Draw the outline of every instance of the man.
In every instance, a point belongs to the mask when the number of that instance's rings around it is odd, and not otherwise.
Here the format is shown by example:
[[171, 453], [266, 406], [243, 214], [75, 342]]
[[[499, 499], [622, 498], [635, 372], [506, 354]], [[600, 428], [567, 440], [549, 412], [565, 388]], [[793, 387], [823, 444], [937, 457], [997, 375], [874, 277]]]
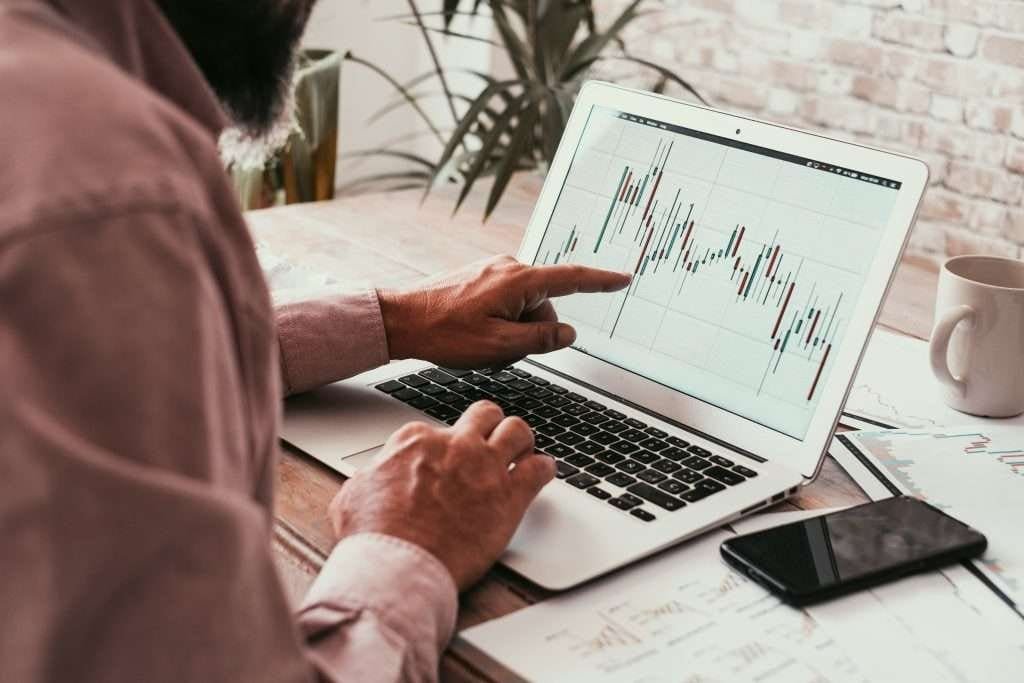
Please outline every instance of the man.
[[311, 0], [0, 0], [0, 306], [0, 373], [6, 388], [0, 414], [0, 681], [354, 681], [435, 679], [439, 655], [453, 631], [458, 591], [478, 580], [504, 548], [531, 499], [554, 473], [550, 459], [535, 453], [527, 425], [487, 403], [475, 404], [451, 430], [413, 423], [393, 435], [378, 466], [348, 481], [326, 513], [340, 540], [295, 618], [275, 575], [269, 544], [280, 390], [301, 391], [403, 356], [468, 367], [496, 363], [568, 345], [574, 331], [556, 321], [548, 296], [622, 288], [629, 276], [569, 267], [532, 269], [501, 258], [465, 276], [415, 292], [366, 291], [272, 310], [248, 234], [219, 163], [214, 140], [230, 116], [254, 131], [276, 118], [295, 46], [309, 12]]

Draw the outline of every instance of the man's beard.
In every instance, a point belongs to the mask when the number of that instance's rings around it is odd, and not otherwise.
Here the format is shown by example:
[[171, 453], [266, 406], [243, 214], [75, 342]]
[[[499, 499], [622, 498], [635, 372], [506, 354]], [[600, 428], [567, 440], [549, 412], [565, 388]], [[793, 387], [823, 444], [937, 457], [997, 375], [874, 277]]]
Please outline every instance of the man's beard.
[[254, 136], [267, 132], [280, 116], [287, 100], [297, 47], [315, 0], [158, 0], [158, 4], [188, 49], [210, 85], [235, 123]]

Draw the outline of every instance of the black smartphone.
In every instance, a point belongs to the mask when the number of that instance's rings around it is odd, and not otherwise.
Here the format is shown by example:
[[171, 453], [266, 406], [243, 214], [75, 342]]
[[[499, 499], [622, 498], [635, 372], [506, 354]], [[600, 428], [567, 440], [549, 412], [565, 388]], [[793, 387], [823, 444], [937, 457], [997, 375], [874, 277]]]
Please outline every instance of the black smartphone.
[[853, 507], [814, 518], [732, 538], [722, 543], [720, 553], [729, 564], [793, 605], [804, 605], [875, 585], [900, 577], [978, 556], [984, 552], [988, 542], [983, 534], [932, 506], [915, 498], [900, 496]]

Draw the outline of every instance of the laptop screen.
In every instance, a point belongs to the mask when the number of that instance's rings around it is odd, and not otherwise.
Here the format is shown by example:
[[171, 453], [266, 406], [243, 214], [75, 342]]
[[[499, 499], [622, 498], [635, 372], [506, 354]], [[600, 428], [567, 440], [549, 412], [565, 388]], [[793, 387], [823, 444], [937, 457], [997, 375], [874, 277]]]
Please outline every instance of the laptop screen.
[[576, 326], [578, 350], [802, 441], [846, 332], [846, 326], [895, 205], [901, 182], [834, 165], [826, 159], [809, 159], [595, 105], [590, 112], [537, 253], [536, 264], [576, 263], [634, 273], [633, 282], [626, 292], [571, 296], [555, 302], [560, 318]]

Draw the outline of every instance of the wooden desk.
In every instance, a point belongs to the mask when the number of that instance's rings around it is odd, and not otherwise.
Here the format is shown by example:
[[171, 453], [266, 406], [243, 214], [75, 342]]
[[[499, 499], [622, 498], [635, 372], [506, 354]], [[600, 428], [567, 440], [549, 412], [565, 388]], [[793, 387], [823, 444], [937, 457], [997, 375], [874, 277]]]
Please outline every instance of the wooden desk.
[[[481, 224], [483, 190], [476, 192], [456, 217], [451, 219], [452, 192], [440, 192], [421, 205], [419, 191], [361, 196], [327, 202], [251, 212], [247, 216], [256, 238], [282, 257], [343, 282], [369, 281], [378, 286], [404, 285], [497, 253], [515, 253], [539, 188], [539, 181], [531, 176], [516, 178], [501, 206], [486, 226]], [[330, 469], [286, 447], [280, 464], [276, 509], [275, 549], [284, 580], [294, 600], [304, 594], [333, 544], [324, 510], [344, 479]], [[893, 330], [924, 339], [930, 332], [935, 295], [936, 269], [931, 263], [909, 259], [901, 266], [880, 323]], [[458, 623], [459, 629], [501, 616], [545, 598], [546, 593], [498, 567], [480, 585], [462, 597]], [[829, 458], [818, 480], [782, 507], [817, 508], [865, 502], [866, 498], [853, 481]], [[449, 681], [479, 681], [488, 680], [449, 653], [442, 661], [442, 678]]]

